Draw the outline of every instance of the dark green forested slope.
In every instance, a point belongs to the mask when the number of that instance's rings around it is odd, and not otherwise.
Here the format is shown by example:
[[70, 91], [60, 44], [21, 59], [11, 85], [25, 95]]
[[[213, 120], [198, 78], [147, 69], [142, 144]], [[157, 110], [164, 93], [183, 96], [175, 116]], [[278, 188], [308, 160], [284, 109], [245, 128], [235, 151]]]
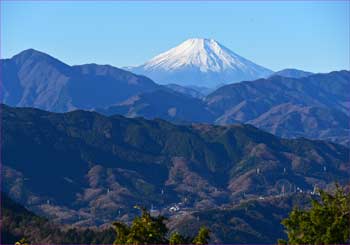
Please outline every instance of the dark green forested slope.
[[169, 208], [176, 203], [181, 203], [183, 210], [197, 210], [217, 208], [239, 202], [242, 197], [253, 198], [274, 196], [284, 193], [294, 193], [297, 188], [310, 192], [316, 186], [324, 188], [336, 181], [344, 184], [350, 177], [348, 148], [335, 144], [304, 139], [284, 140], [248, 125], [215, 126], [198, 124], [186, 126], [175, 125], [162, 120], [129, 119], [119, 116], [107, 117], [93, 112], [81, 111], [59, 114], [26, 108], [13, 108], [2, 105], [3, 188], [12, 198], [34, 211], [58, 222], [90, 226], [109, 223], [113, 220], [120, 219], [126, 221], [130, 220], [136, 204], [167, 213]]

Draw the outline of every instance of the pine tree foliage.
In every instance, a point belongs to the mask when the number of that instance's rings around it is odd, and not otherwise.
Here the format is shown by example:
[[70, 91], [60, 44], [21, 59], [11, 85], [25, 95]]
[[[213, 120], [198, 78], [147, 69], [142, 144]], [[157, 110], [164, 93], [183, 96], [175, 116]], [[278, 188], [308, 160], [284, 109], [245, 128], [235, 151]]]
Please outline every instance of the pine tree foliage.
[[285, 226], [288, 237], [288, 241], [279, 240], [279, 243], [284, 244], [345, 244], [350, 242], [350, 193], [345, 193], [343, 189], [337, 186], [335, 193], [333, 194], [320, 190], [319, 192], [320, 196], [320, 200], [312, 200], [311, 207], [309, 210], [301, 210], [296, 208], [290, 213], [289, 217], [283, 220], [282, 223]]
[[208, 229], [204, 227], [200, 229], [197, 235], [194, 239], [182, 236], [180, 233], [176, 232], [172, 233], [169, 239], [169, 231], [165, 224], [166, 218], [162, 216], [152, 217], [149, 211], [144, 208], [136, 207], [141, 210], [141, 216], [135, 217], [131, 225], [129, 227], [127, 224], [118, 221], [113, 223], [114, 228], [116, 233], [116, 238], [113, 244], [136, 244], [134, 245], [143, 244], [173, 244], [171, 245], [180, 244], [207, 244], [210, 238]]
[[201, 227], [199, 231], [197, 236], [194, 238], [193, 243], [194, 244], [208, 244], [210, 237], [210, 233], [209, 229], [203, 226], [204, 227]]

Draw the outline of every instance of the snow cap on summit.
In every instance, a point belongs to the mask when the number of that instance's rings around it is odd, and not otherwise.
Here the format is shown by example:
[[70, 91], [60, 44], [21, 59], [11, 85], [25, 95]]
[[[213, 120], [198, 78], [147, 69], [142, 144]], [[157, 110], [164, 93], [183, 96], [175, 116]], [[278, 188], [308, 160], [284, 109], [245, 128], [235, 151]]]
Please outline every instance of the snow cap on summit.
[[254, 79], [267, 76], [272, 73], [270, 70], [256, 64], [240, 56], [213, 39], [201, 38], [190, 38], [173, 48], [156, 56], [141, 66], [130, 69], [137, 73], [143, 74], [152, 78], [157, 82], [164, 83], [175, 83], [184, 85], [213, 86], [224, 83], [239, 81], [243, 79]]
[[188, 65], [199, 67], [200, 70], [204, 72], [211, 71], [219, 72], [236, 66], [244, 68], [244, 63], [240, 61], [244, 59], [228, 49], [213, 39], [199, 38], [191, 38], [172, 49], [157, 56], [145, 63], [145, 68], [151, 68], [160, 67], [171, 70]]

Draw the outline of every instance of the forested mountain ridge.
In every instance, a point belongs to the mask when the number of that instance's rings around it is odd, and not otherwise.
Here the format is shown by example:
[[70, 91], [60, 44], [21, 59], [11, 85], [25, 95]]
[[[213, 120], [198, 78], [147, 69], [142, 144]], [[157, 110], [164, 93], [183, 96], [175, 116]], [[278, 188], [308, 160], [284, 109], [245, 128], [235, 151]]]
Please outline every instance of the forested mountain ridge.
[[54, 113], [28, 108], [13, 108], [2, 105], [3, 188], [14, 199], [38, 213], [60, 222], [84, 225], [104, 224], [116, 219], [127, 220], [134, 211], [133, 206], [138, 204], [167, 213], [170, 207], [178, 203], [187, 210], [217, 208], [240, 201], [242, 197], [249, 198], [267, 197], [296, 192], [298, 190], [311, 191], [315, 186], [326, 187], [335, 181], [342, 183], [349, 179], [349, 149], [343, 146], [326, 142], [303, 139], [288, 140], [279, 138], [248, 125], [217, 126], [204, 124], [182, 125], [175, 125], [163, 120], [147, 120], [140, 118], [131, 119], [120, 116], [107, 117], [95, 112], [77, 111], [66, 113]]

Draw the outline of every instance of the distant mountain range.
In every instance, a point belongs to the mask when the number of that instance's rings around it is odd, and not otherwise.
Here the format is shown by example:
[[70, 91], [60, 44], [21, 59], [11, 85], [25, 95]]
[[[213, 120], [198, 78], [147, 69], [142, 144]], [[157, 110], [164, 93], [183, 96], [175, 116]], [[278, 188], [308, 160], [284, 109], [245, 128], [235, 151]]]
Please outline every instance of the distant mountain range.
[[126, 99], [141, 92], [150, 91], [160, 87], [150, 79], [143, 76], [138, 76], [130, 72], [107, 65], [102, 65], [90, 64], [78, 66], [69, 66], [58, 60], [44, 53], [31, 49], [22, 52], [9, 59], [1, 60], [2, 76], [2, 101], [7, 104], [19, 106], [32, 107], [61, 112], [77, 109], [89, 109], [108, 106]]
[[266, 68], [256, 64], [240, 56], [219, 43], [213, 39], [193, 38], [185, 41], [179, 45], [165, 52], [158, 55], [140, 66], [126, 68], [137, 74], [142, 74], [161, 84], [168, 84], [173, 83], [186, 86], [192, 85], [208, 87], [215, 87], [219, 85], [247, 80], [253, 80], [271, 75], [273, 72]]
[[175, 125], [163, 120], [147, 120], [140, 118], [131, 119], [120, 116], [107, 117], [95, 112], [77, 111], [61, 114], [26, 108], [12, 108], [2, 104], [2, 172], [3, 190], [13, 199], [39, 214], [46, 216], [55, 221], [80, 225], [92, 225], [108, 223], [113, 219], [130, 220], [130, 216], [135, 212], [134, 205], [141, 204], [149, 208], [153, 207], [167, 214], [170, 207], [178, 203], [185, 210], [204, 210], [210, 208], [220, 208], [237, 203], [241, 200], [295, 193], [298, 188], [309, 192], [316, 186], [323, 188], [337, 180], [341, 185], [350, 179], [349, 148], [336, 144], [305, 139], [288, 140], [282, 139], [248, 125], [217, 126], [204, 124], [182, 125]]
[[138, 95], [126, 101], [97, 111], [108, 115], [120, 114], [132, 117], [142, 116], [150, 119], [155, 118], [161, 118], [178, 123], [202, 122], [219, 124], [248, 123], [279, 136], [290, 138], [303, 137], [328, 140], [347, 145], [350, 143], [350, 130], [349, 119], [350, 111], [350, 96], [347, 90], [350, 86], [350, 71], [341, 71], [325, 74], [317, 74], [297, 79], [278, 76], [273, 76], [269, 78], [232, 84], [221, 87], [203, 98], [193, 98], [170, 91], [162, 90], [152, 91]]
[[[131, 117], [161, 118], [178, 123], [202, 122], [219, 124], [242, 123], [248, 123], [279, 136], [291, 138], [300, 137], [329, 140], [347, 145], [350, 143], [349, 135], [350, 95], [346, 92], [350, 85], [350, 71], [333, 72], [326, 74], [316, 74], [294, 69], [287, 69], [274, 73], [269, 78], [230, 84], [219, 88], [210, 93], [203, 87], [193, 86], [183, 86], [176, 84], [162, 86], [143, 76], [136, 75], [130, 72], [110, 66], [91, 64], [75, 66], [69, 66], [46, 54], [31, 49], [24, 51], [10, 59], [1, 60], [2, 74], [2, 101], [10, 106], [33, 107], [56, 112], [63, 112], [78, 109], [95, 110], [108, 115], [119, 114]], [[214, 47], [213, 40], [204, 40]]]
[[182, 94], [188, 95], [195, 98], [202, 98], [204, 97], [211, 92], [210, 89], [203, 87], [199, 87], [183, 86], [176, 84], [166, 84], [168, 85], [164, 85], [174, 91], [178, 92]]
[[285, 77], [294, 78], [300, 78], [309, 76], [315, 74], [313, 73], [296, 69], [283, 69], [283, 70], [276, 72], [275, 72], [270, 76], [276, 76], [276, 75]]
[[106, 115], [120, 114], [129, 117], [144, 117], [149, 119], [160, 118], [173, 122], [180, 123], [202, 122], [211, 123], [215, 121], [215, 116], [209, 109], [206, 104], [202, 99], [196, 98], [170, 90], [160, 89], [140, 94], [130, 98], [123, 102], [104, 109], [96, 109], [96, 111]]
[[226, 124], [238, 122], [251, 124], [261, 128], [269, 132], [285, 137], [305, 137], [335, 141], [340, 143], [349, 144], [349, 129], [350, 95], [347, 91], [350, 85], [350, 71], [341, 71], [324, 74], [317, 74], [298, 79], [275, 76], [268, 79], [262, 79], [250, 82], [244, 82], [225, 86], [218, 89], [205, 98], [206, 105], [218, 116], [214, 122], [221, 124]]

